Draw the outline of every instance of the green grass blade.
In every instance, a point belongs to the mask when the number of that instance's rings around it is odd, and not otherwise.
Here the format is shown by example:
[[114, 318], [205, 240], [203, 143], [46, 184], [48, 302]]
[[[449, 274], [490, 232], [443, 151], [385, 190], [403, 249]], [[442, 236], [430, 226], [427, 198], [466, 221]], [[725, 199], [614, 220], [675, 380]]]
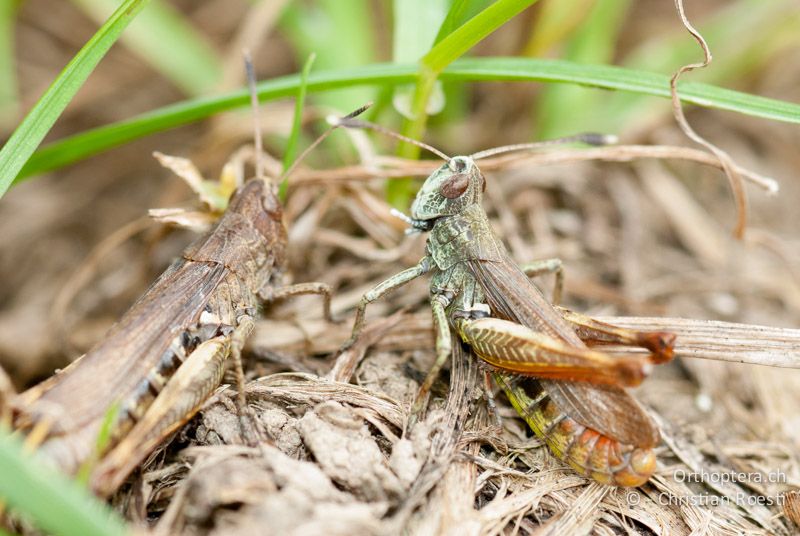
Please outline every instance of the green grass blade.
[[312, 53], [307, 59], [301, 73], [300, 83], [296, 99], [292, 129], [285, 149], [283, 161], [283, 171], [284, 177], [279, 186], [279, 199], [285, 202], [288, 188], [288, 176], [284, 175], [294, 162], [296, 154], [298, 139], [300, 135], [302, 123], [302, 117], [307, 90], [308, 82], [308, 78], [316, 56]]
[[[151, 0], [150, 4], [141, 13], [121, 38], [122, 42], [145, 61], [188, 95], [194, 96], [206, 93], [214, 88], [222, 78], [222, 63], [212, 46], [174, 7], [159, 0]], [[118, 0], [71, 0], [96, 21], [101, 22], [119, 4]]]
[[14, 57], [14, 33], [15, 20], [18, 4], [18, 0], [0, 0], [0, 132], [11, 126], [16, 119], [19, 105], [15, 64]]
[[[445, 81], [507, 81], [568, 83], [653, 96], [669, 98], [669, 75], [602, 65], [581, 65], [564, 61], [523, 58], [484, 57], [460, 59], [443, 72], [441, 78]], [[243, 89], [217, 96], [189, 100], [159, 109], [119, 122], [83, 132], [49, 144], [35, 154], [20, 175], [27, 176], [58, 168], [139, 138], [200, 120], [220, 112], [249, 105], [249, 94]], [[746, 115], [793, 123], [800, 123], [800, 104], [776, 100], [699, 83], [680, 83], [680, 96], [685, 103], [741, 113]], [[415, 79], [417, 65], [375, 64], [351, 70], [312, 72], [308, 78], [307, 89], [309, 93], [360, 85], [393, 85], [409, 83]], [[300, 86], [300, 75], [292, 75], [261, 82], [258, 86], [259, 97], [262, 101], [292, 96]]]
[[485, 9], [491, 0], [453, 0], [449, 10], [437, 33], [434, 44], [438, 44], [440, 42], [468, 20], [478, 14], [481, 10]]
[[[615, 45], [631, 0], [603, 0], [594, 2], [587, 13], [586, 19], [568, 39], [563, 59], [584, 64], [605, 64], [613, 61]], [[542, 139], [555, 138], [579, 131], [575, 125], [589, 124], [589, 127], [580, 130], [597, 131], [590, 119], [595, 110], [602, 107], [601, 96], [597, 92], [573, 85], [552, 84], [545, 88], [537, 102], [536, 108], [537, 136]]]
[[498, 0], [463, 24], [440, 41], [424, 56], [421, 62], [424, 69], [439, 73], [451, 63], [462, 56], [474, 46], [522, 11], [538, 0]]
[[[497, 0], [442, 39], [420, 60], [420, 66], [411, 105], [411, 119], [405, 121], [402, 132], [407, 137], [417, 140], [421, 139], [427, 124], [427, 107], [436, 86], [438, 77], [445, 68], [463, 55], [474, 46], [537, 0]], [[387, 200], [396, 207], [405, 207], [412, 194], [412, 184], [408, 181], [392, 181], [387, 188]], [[406, 157], [415, 158], [419, 155], [420, 147], [409, 143], [400, 143], [399, 154]]]
[[0, 197], [2, 196], [70, 101], [105, 54], [126, 27], [146, 4], [148, 0], [125, 0], [88, 42], [75, 56], [46, 91], [15, 131], [0, 151]]
[[[417, 61], [430, 50], [449, 11], [447, 0], [393, 0], [393, 60], [397, 63], [407, 63]], [[464, 0], [456, 0], [455, 4], [462, 4]]]
[[[375, 34], [376, 23], [373, 19], [372, 4], [367, 0], [318, 0], [314, 2], [290, 2], [280, 22], [280, 27], [289, 39], [295, 51], [298, 64], [302, 63], [311, 53], [316, 53], [315, 70], [329, 70], [350, 69], [376, 62], [377, 40]], [[314, 96], [314, 103], [344, 111], [350, 111], [374, 99], [374, 92], [371, 88], [342, 86], [347, 90]]]
[[[421, 57], [429, 51], [434, 44], [439, 30], [449, 11], [447, 0], [394, 0], [393, 5], [393, 54], [392, 58], [395, 63], [409, 63], [419, 61]], [[413, 118], [412, 108], [415, 88], [413, 84], [395, 88], [393, 102], [395, 109], [407, 118]], [[444, 108], [444, 96], [440, 83], [433, 89], [431, 98], [427, 101], [426, 114], [437, 114]], [[457, 0], [456, 4], [463, 3]]]
[[0, 432], [0, 496], [10, 507], [30, 520], [38, 527], [49, 533], [66, 536], [107, 536], [127, 534], [124, 522], [103, 504], [95, 498], [84, 488], [48, 467], [34, 457], [23, 452], [21, 444], [4, 431]]
[[95, 467], [103, 454], [111, 443], [112, 438], [113, 428], [119, 414], [120, 404], [117, 399], [109, 408], [105, 413], [95, 442], [94, 449], [90, 456], [82, 463], [75, 476], [75, 481], [85, 486], [88, 486], [92, 471]]
[[[441, 40], [420, 60], [420, 67], [412, 107], [413, 119], [405, 124], [403, 134], [413, 139], [419, 139], [424, 131], [427, 119], [425, 111], [430, 96], [439, 75], [446, 67], [466, 53], [470, 49], [505, 23], [538, 0], [497, 0]], [[401, 155], [415, 157], [419, 152], [419, 147], [404, 143], [401, 147]]]

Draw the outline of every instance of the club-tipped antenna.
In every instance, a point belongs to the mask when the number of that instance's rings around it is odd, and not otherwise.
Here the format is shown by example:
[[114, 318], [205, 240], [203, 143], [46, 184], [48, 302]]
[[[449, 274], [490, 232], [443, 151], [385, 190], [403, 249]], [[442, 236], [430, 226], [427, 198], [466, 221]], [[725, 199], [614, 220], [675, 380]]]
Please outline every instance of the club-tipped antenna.
[[470, 155], [473, 160], [477, 160], [488, 157], [511, 152], [540, 149], [556, 145], [560, 145], [574, 143], [582, 143], [587, 145], [596, 146], [612, 145], [618, 142], [617, 136], [607, 134], [593, 133], [582, 133], [579, 134], [543, 141], [508, 145], [484, 150]]
[[[286, 171], [281, 176], [281, 180], [282, 180], [289, 176], [313, 149], [317, 147], [320, 143], [330, 135], [334, 130], [342, 125], [331, 123], [330, 118], [328, 118], [328, 122], [332, 126], [324, 132], [300, 154]], [[344, 116], [341, 120], [349, 120], [361, 114], [372, 106], [373, 102], [369, 102]]]
[[400, 134], [382, 126], [366, 121], [356, 119], [346, 116], [342, 118], [334, 117], [328, 117], [328, 122], [334, 125], [348, 128], [367, 129], [383, 134], [392, 138], [412, 144], [429, 151], [434, 154], [447, 161], [452, 160], [449, 156], [432, 146], [427, 144]]
[[243, 53], [248, 86], [251, 100], [251, 107], [253, 112], [254, 130], [255, 169], [257, 178], [264, 179], [263, 144], [259, 118], [259, 102], [256, 87], [256, 81], [254, 68], [252, 58], [249, 50], [245, 49]]

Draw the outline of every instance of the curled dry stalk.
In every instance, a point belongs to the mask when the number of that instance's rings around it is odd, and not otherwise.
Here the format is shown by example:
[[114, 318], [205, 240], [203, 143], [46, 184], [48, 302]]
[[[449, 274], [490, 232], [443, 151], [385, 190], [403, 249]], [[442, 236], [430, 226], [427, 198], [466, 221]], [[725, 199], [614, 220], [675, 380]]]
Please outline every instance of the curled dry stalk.
[[689, 33], [698, 43], [703, 50], [704, 58], [702, 62], [683, 65], [671, 77], [670, 86], [673, 114], [682, 131], [692, 140], [712, 152], [717, 158], [729, 181], [733, 193], [737, 211], [737, 220], [733, 234], [738, 239], [743, 239], [747, 223], [747, 200], [742, 177], [732, 159], [727, 153], [698, 134], [687, 121], [678, 95], [677, 84], [680, 77], [685, 73], [708, 66], [712, 60], [712, 54], [704, 38], [692, 25], [686, 16], [682, 0], [675, 0], [675, 4], [682, 23]]

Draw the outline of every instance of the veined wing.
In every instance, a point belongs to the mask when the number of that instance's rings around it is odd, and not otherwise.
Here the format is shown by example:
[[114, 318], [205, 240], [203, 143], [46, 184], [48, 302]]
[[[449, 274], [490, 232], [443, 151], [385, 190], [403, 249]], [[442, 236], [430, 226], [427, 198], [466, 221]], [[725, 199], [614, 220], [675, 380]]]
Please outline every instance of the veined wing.
[[51, 379], [21, 394], [17, 406], [24, 416], [53, 415], [55, 409], [62, 408], [69, 412], [69, 419], [57, 419], [56, 429], [64, 432], [78, 428], [104, 415], [113, 402], [129, 397], [169, 348], [171, 342], [198, 319], [211, 294], [229, 272], [222, 264], [191, 262], [180, 259], [168, 268], [113, 327], [103, 339], [76, 363]]
[[[538, 380], [557, 405], [567, 414], [581, 424], [623, 443], [643, 447], [653, 446], [659, 442], [658, 428], [637, 401], [620, 388], [586, 383]], [[515, 322], [564, 341], [575, 347], [586, 347], [566, 320], [563, 319], [526, 275], [509, 259], [502, 263], [487, 261], [469, 261], [468, 266], [483, 289], [493, 316]]]

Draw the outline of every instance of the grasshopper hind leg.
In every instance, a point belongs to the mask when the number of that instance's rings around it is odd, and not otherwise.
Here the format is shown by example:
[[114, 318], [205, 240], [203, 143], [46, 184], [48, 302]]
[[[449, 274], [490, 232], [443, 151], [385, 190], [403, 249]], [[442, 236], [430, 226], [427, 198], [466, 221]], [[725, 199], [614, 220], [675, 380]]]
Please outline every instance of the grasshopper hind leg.
[[626, 346], [640, 347], [650, 351], [650, 361], [657, 364], [666, 363], [674, 357], [674, 344], [677, 336], [673, 333], [660, 331], [640, 331], [624, 328], [596, 320], [588, 316], [563, 308], [559, 308], [562, 317], [571, 323], [580, 338], [589, 346], [608, 345], [608, 344]]
[[455, 320], [456, 328], [462, 340], [470, 345], [474, 353], [486, 363], [498, 369], [528, 376], [557, 380], [578, 381], [622, 387], [639, 385], [649, 373], [652, 366], [646, 359], [635, 357], [617, 357], [584, 347], [577, 347], [513, 322], [489, 316], [476, 318], [460, 317]]
[[[604, 344], [617, 344], [625, 346], [633, 346], [645, 348], [651, 352], [651, 361], [656, 364], [660, 364], [670, 361], [674, 354], [675, 334], [665, 332], [637, 331], [612, 325], [595, 320], [588, 316], [577, 313], [562, 307], [558, 307], [559, 311], [564, 318], [573, 325], [579, 337], [589, 346]], [[563, 262], [557, 258], [551, 258], [532, 262], [521, 266], [522, 270], [530, 279], [551, 273], [555, 273], [555, 280], [552, 303], [558, 305], [563, 294], [564, 279]]]

